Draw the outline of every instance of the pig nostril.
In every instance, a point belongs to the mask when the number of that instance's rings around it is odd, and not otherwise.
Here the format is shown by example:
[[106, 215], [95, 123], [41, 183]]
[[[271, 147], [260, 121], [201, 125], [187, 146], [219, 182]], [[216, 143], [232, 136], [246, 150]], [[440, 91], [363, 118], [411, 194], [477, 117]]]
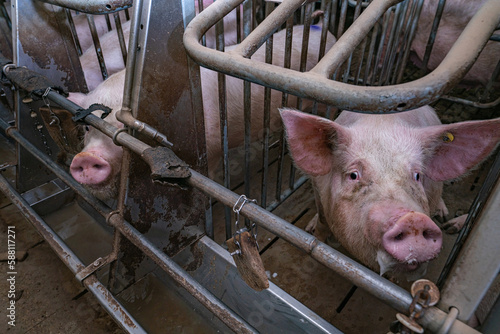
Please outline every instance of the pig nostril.
[[98, 169], [98, 170], [103, 168], [103, 165], [97, 164], [93, 165], [93, 168]]
[[403, 240], [404, 236], [404, 234], [402, 233], [400, 233], [393, 238], [398, 241], [399, 241]]

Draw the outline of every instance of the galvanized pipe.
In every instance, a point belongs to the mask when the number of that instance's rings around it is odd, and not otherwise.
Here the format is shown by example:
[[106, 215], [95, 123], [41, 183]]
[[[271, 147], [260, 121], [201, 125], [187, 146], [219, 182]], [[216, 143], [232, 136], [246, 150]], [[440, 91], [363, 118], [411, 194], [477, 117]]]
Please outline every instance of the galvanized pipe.
[[164, 146], [172, 146], [172, 143], [168, 141], [167, 137], [156, 129], [145, 123], [135, 118], [132, 114], [131, 106], [135, 72], [137, 57], [138, 41], [141, 22], [141, 17], [143, 4], [143, 0], [136, 0], [134, 8], [134, 14], [132, 18], [130, 32], [127, 59], [125, 80], [122, 107], [116, 114], [116, 119], [133, 129], [149, 137]]
[[[254, 222], [306, 252], [321, 263], [365, 290], [400, 312], [407, 313], [412, 300], [411, 296], [406, 290], [383, 278], [339, 252], [319, 241], [315, 237], [280, 218], [271, 214], [260, 206], [252, 203], [243, 206], [240, 213]], [[218, 199], [226, 206], [232, 206], [237, 202], [239, 195], [214, 182], [193, 170], [192, 175], [187, 181], [190, 185], [199, 189], [208, 195]], [[436, 307], [431, 307], [425, 311], [424, 316], [418, 321], [424, 326], [432, 331], [437, 331], [445, 321], [447, 314]], [[449, 333], [478, 333], [478, 332], [459, 321], [454, 321]]]
[[[62, 261], [72, 272], [75, 276], [86, 267], [73, 252], [64, 242], [45, 222], [10, 184], [0, 173], [0, 189], [20, 211], [23, 216], [27, 219], [46, 241]], [[82, 281], [86, 287], [97, 299], [114, 320], [125, 330], [129, 333], [147, 333], [139, 324], [114, 297], [103, 285], [96, 277], [94, 273]]]
[[[7, 135], [11, 137], [43, 163], [58, 177], [80, 195], [86, 201], [103, 216], [108, 218], [109, 222], [119, 231], [132, 242], [142, 251], [152, 259], [164, 270], [170, 275], [183, 287], [228, 326], [236, 332], [241, 333], [255, 333], [256, 331], [239, 316], [227, 307], [208, 290], [202, 286], [176, 263], [168, 257], [148, 240], [132, 226], [104, 204], [96, 199], [85, 189], [70, 176], [59, 166], [48, 157], [37, 149], [14, 128], [0, 118], [0, 128], [6, 131]], [[84, 265], [80, 263], [79, 270], [84, 269]], [[100, 290], [105, 289], [103, 285]]]
[[[337, 58], [335, 52], [343, 52], [340, 46], [348, 47], [352, 43], [357, 45], [359, 31], [366, 33], [383, 13], [387, 7], [397, 0], [387, 1], [382, 5], [380, 0], [376, 0], [370, 4], [357, 21], [341, 38], [333, 47], [321, 62], [310, 72], [302, 73], [250, 60], [234, 53], [223, 53], [203, 47], [198, 42], [202, 34], [201, 28], [207, 24], [200, 18], [201, 14], [194, 18], [186, 28], [184, 36], [184, 44], [189, 55], [197, 62], [209, 68], [279, 90], [288, 92], [298, 96], [313, 99], [343, 109], [365, 112], [391, 112], [413, 109], [431, 103], [456, 84], [468, 71], [500, 21], [500, 2], [496, 0], [488, 0], [471, 20], [441, 64], [431, 73], [420, 79], [404, 84], [380, 87], [369, 87], [349, 85], [330, 80], [326, 77], [331, 69], [324, 59]], [[215, 14], [215, 5], [225, 0], [219, 0], [204, 11], [204, 18]], [[345, 40], [351, 40], [350, 44]]]
[[88, 0], [84, 1], [66, 0], [39, 0], [39, 1], [63, 7], [75, 10], [81, 12], [89, 14], [101, 14], [112, 13], [124, 9], [131, 7], [133, 4], [133, 0]]

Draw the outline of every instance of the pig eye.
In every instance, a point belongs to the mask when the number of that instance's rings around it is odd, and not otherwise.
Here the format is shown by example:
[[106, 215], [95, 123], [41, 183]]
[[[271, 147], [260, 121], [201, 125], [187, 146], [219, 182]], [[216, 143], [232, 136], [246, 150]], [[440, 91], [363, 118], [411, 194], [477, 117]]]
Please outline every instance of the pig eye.
[[352, 180], [359, 180], [359, 172], [355, 171], [353, 173], [352, 171], [349, 175], [349, 178]]
[[420, 174], [421, 173], [415, 172], [414, 171], [413, 176], [414, 180], [418, 182], [420, 182], [421, 179]]

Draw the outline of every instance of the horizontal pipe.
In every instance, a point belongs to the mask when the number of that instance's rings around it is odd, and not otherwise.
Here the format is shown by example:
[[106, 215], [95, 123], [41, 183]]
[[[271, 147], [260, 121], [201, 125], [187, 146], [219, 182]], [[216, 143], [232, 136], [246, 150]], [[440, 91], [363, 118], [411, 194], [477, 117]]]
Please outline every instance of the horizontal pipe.
[[[189, 55], [198, 63], [205, 67], [301, 97], [308, 98], [343, 109], [360, 112], [375, 113], [394, 112], [414, 109], [433, 102], [450, 89], [465, 75], [472, 65], [500, 21], [500, 0], [488, 0], [471, 20], [445, 58], [435, 70], [422, 78], [411, 82], [397, 85], [375, 87], [357, 86], [330, 80], [322, 74], [311, 71], [303, 73], [247, 59], [240, 55], [232, 53], [225, 53], [204, 47], [198, 42], [202, 34], [201, 27], [205, 28], [207, 24], [200, 19], [201, 14], [194, 18], [186, 28], [184, 35], [184, 45]], [[373, 17], [367, 21], [357, 20], [349, 30], [353, 33], [344, 33], [337, 43], [348, 43], [340, 40], [345, 39], [351, 39], [356, 29], [364, 28], [362, 24], [373, 22], [379, 12], [371, 10]], [[205, 17], [215, 13], [217, 2], [225, 2], [225, 0], [219, 0], [205, 10]], [[325, 57], [335, 57], [333, 48]], [[368, 6], [365, 12], [380, 1], [376, 0]], [[356, 43], [355, 37], [351, 42]]]
[[[400, 312], [407, 313], [412, 302], [412, 296], [404, 289], [376, 274], [372, 271], [339, 252], [319, 241], [312, 235], [274, 215], [257, 205], [249, 202], [241, 209], [240, 213], [267, 230], [308, 253], [316, 260], [363, 289]], [[207, 195], [217, 199], [225, 205], [232, 207], [237, 201], [240, 196], [202, 175], [192, 170], [192, 175], [188, 180], [188, 184], [203, 191]], [[438, 331], [446, 319], [448, 314], [435, 307], [426, 308], [424, 315], [419, 321], [423, 326], [434, 332]], [[455, 321], [448, 333], [480, 333], [459, 321]], [[416, 312], [421, 309], [417, 304]]]
[[39, 0], [39, 1], [63, 7], [85, 13], [90, 14], [106, 14], [111, 13], [131, 7], [133, 4], [133, 0], [88, 0], [84, 1], [66, 0]]
[[[378, 298], [400, 312], [407, 313], [413, 299], [407, 291], [383, 278], [339, 252], [319, 241], [315, 237], [267, 211], [259, 206], [249, 202], [241, 211], [242, 215], [308, 253], [315, 259], [326, 266]], [[186, 180], [188, 184], [202, 191], [206, 194], [220, 201], [225, 205], [231, 207], [237, 202], [239, 195], [231, 191], [210, 179], [191, 169], [191, 177]], [[425, 315], [420, 322], [425, 326], [437, 331], [446, 318], [446, 313], [434, 307], [426, 310]], [[85, 189], [81, 196], [106, 218], [112, 211], [94, 198]], [[66, 172], [33, 146], [31, 153], [43, 163], [48, 160], [53, 163], [47, 165], [57, 176]], [[458, 321], [454, 321], [451, 333], [477, 333], [469, 327]], [[11, 127], [7, 133], [29, 151], [30, 143]], [[76, 191], [83, 187], [68, 175], [61, 179]], [[135, 245], [148, 254], [155, 252], [152, 245], [139, 243]], [[164, 267], [163, 258], [164, 254], [157, 249], [153, 259], [159, 265]], [[127, 233], [127, 238], [131, 236], [130, 229], [126, 222], [123, 227], [119, 228], [120, 232]], [[0, 128], [7, 128], [8, 124], [0, 119]], [[187, 279], [177, 282], [186, 287]], [[137, 231], [136, 240], [141, 237]], [[194, 296], [202, 296], [196, 292]], [[191, 286], [196, 287], [195, 281]]]
[[[23, 216], [27, 219], [40, 234], [63, 262], [72, 272], [75, 276], [86, 267], [76, 255], [52, 229], [45, 222], [3, 176], [0, 173], [0, 191], [4, 193], [20, 211]], [[123, 307], [93, 274], [82, 282], [86, 287], [97, 299], [115, 321], [125, 330], [129, 333], [147, 333], [138, 323]]]
[[[105, 217], [110, 217], [110, 221], [120, 232], [137, 246], [142, 251], [150, 257], [178, 283], [196, 298], [222, 321], [236, 332], [241, 333], [253, 333], [256, 331], [240, 317], [219, 300], [208, 290], [202, 286], [178, 265], [155, 246], [126, 221], [118, 222], [119, 217], [116, 215], [110, 215], [112, 210], [103, 203], [94, 198], [83, 186], [78, 183], [59, 166], [48, 157], [37, 149], [14, 128], [0, 118], [0, 129], [7, 130], [6, 133], [15, 140], [47, 167], [58, 177], [76, 192], [98, 212]], [[80, 270], [85, 268], [82, 263]]]

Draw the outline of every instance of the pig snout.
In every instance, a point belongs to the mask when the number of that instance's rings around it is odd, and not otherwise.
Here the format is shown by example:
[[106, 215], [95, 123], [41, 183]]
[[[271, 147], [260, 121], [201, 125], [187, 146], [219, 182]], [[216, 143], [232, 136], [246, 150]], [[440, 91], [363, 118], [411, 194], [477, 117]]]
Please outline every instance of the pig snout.
[[433, 259], [439, 254], [442, 244], [442, 235], [441, 231], [431, 219], [425, 214], [411, 211], [405, 214], [396, 221], [394, 225], [385, 232], [382, 239], [382, 243], [385, 250], [400, 263], [404, 263], [409, 270], [417, 268], [419, 264]]
[[70, 171], [75, 180], [82, 184], [93, 185], [97, 185], [106, 182], [110, 177], [112, 170], [111, 165], [107, 161], [100, 157], [90, 152], [81, 152], [75, 156], [72, 162], [70, 167]]

